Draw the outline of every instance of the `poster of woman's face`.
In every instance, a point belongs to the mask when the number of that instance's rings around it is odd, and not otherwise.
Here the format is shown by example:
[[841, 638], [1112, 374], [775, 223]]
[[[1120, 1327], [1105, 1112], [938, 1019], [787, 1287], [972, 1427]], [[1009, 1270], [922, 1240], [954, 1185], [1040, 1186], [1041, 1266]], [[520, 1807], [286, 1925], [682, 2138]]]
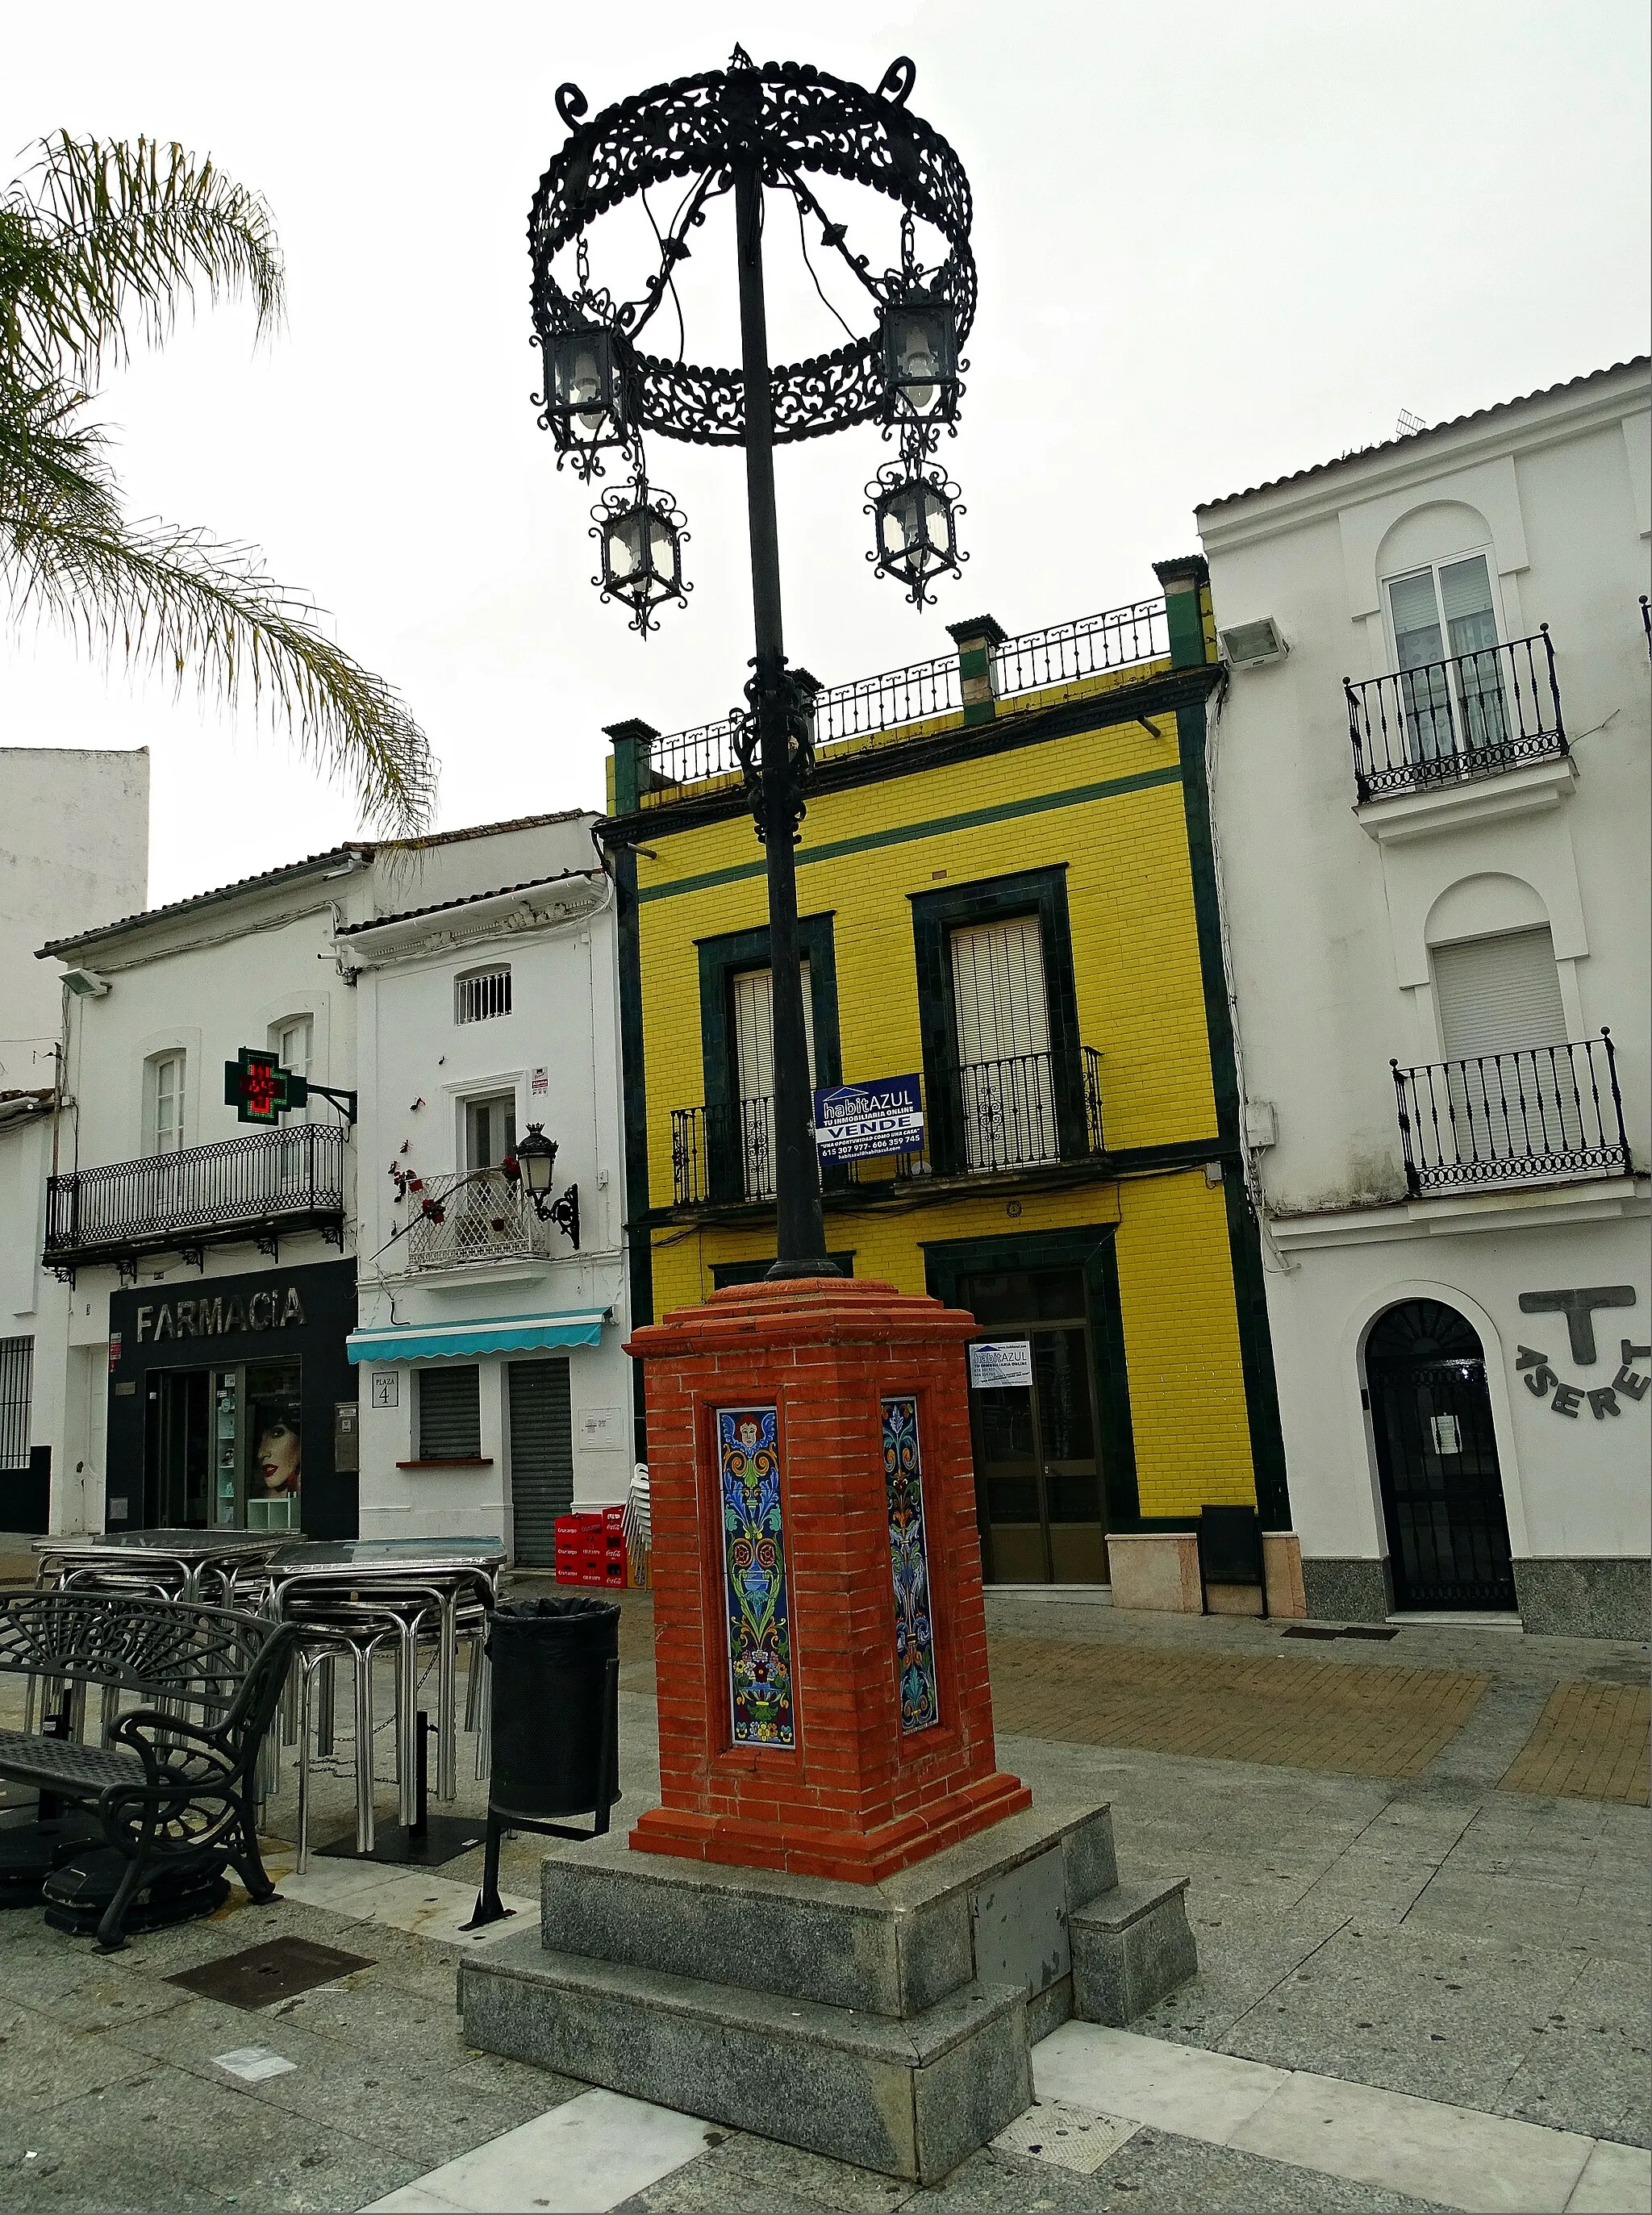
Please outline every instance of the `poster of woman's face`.
[[297, 1494], [301, 1484], [301, 1443], [298, 1406], [267, 1402], [258, 1408], [252, 1471], [252, 1490], [268, 1497]]

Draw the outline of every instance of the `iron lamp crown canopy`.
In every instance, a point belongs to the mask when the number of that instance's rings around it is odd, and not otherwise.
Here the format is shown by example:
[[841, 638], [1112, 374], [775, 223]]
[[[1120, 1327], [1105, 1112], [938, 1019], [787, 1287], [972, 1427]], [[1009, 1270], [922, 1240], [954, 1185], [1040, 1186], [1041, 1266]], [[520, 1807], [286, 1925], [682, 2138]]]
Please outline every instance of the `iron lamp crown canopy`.
[[[644, 433], [705, 445], [746, 445], [746, 395], [743, 371], [689, 362], [673, 277], [713, 201], [734, 190], [737, 168], [756, 163], [765, 187], [790, 192], [802, 224], [818, 220], [821, 248], [836, 254], [875, 307], [875, 328], [824, 354], [770, 368], [769, 441], [784, 445], [875, 421], [899, 433], [913, 468], [957, 420], [961, 347], [973, 322], [979, 283], [970, 240], [973, 199], [963, 167], [945, 139], [907, 108], [916, 68], [899, 57], [873, 91], [801, 63], [755, 63], [738, 46], [727, 68], [657, 85], [592, 115], [582, 91], [565, 83], [556, 98], [570, 137], [543, 176], [531, 207], [531, 314], [545, 365], [541, 421], [583, 479], [601, 474], [604, 452], [624, 451], [635, 471], [636, 499], [593, 511], [603, 559], [599, 590], [631, 607], [631, 627], [646, 637], [661, 600], [685, 598], [679, 568], [684, 521], [666, 494], [653, 496], [661, 523], [648, 523]], [[597, 218], [660, 185], [675, 188], [679, 205], [659, 237], [659, 265], [637, 298], [617, 301], [590, 282], [588, 236]], [[877, 273], [817, 198], [811, 179], [849, 181], [885, 196], [900, 211], [900, 267]], [[872, 559], [908, 581], [958, 573], [952, 523], [955, 491], [934, 477], [947, 506], [905, 570], [889, 566], [881, 538]], [[643, 334], [668, 300], [680, 323], [677, 358], [646, 351]], [[916, 257], [917, 225], [922, 221], [946, 242], [941, 265], [927, 269]], [[577, 285], [568, 290], [552, 266], [570, 245], [576, 252]]]

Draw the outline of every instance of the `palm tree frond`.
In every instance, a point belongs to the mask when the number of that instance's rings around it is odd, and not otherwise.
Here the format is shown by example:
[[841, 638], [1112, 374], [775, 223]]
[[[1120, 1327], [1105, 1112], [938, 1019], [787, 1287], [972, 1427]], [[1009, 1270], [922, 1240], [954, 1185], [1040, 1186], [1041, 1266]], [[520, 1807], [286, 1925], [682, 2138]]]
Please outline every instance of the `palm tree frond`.
[[180, 310], [203, 292], [210, 304], [245, 294], [254, 301], [259, 336], [278, 325], [286, 304], [284, 269], [273, 217], [262, 197], [180, 147], [143, 138], [123, 143], [59, 132], [42, 140], [29, 178], [14, 184], [0, 204], [0, 347], [40, 371], [68, 368], [89, 378], [105, 363], [127, 359], [139, 340], [158, 344], [171, 332]]
[[31, 479], [0, 461], [0, 582], [9, 586], [15, 612], [53, 620], [95, 653], [148, 667], [178, 689], [192, 669], [203, 694], [276, 711], [292, 726], [302, 750], [332, 777], [353, 777], [365, 825], [408, 835], [428, 826], [433, 805], [435, 774], [427, 739], [392, 688], [348, 655], [319, 628], [316, 606], [269, 579], [255, 549], [216, 543], [203, 533], [157, 524], [133, 527], [121, 520], [91, 454], [69, 439], [35, 440], [40, 468]]

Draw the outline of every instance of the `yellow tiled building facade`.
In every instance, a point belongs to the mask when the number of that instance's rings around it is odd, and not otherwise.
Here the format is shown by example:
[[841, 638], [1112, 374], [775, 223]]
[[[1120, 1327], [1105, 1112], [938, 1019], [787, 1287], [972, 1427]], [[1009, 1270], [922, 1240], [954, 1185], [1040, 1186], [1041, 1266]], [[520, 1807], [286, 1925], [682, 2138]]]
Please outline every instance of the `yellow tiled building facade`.
[[[1205, 1505], [1258, 1505], [1267, 1528], [1290, 1525], [1255, 1228], [1246, 1206], [1204, 778], [1206, 701], [1219, 676], [1201, 561], [1159, 564], [1164, 599], [1013, 641], [988, 618], [953, 627], [958, 660], [817, 696], [817, 768], [795, 861], [814, 1082], [821, 1089], [917, 1078], [924, 1129], [908, 1153], [823, 1166], [827, 1247], [842, 1267], [973, 1309], [1000, 1354], [1002, 1381], [971, 1388], [984, 1554], [988, 1576], [1008, 1581], [1103, 1580], [1107, 1531], [1189, 1526]], [[776, 1250], [769, 1156], [766, 887], [761, 854], [724, 735], [712, 730], [666, 740], [638, 723], [615, 726], [607, 841], [620, 891], [629, 1233], [638, 1320], [760, 1274]]]

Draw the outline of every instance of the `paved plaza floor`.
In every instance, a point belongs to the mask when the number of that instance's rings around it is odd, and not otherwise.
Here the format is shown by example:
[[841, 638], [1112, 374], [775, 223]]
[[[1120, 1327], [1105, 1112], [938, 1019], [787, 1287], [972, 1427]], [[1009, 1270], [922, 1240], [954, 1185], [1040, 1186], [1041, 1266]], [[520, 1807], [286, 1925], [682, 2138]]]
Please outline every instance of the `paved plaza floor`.
[[[38, 1909], [0, 1914], [0, 2208], [90, 2209], [676, 2209], [1626, 2210], [1651, 2205], [1645, 1647], [1526, 1638], [1514, 1628], [1408, 1623], [1390, 1640], [1292, 1637], [1283, 1624], [1120, 1614], [1090, 1595], [995, 1593], [988, 1603], [1001, 1762], [1041, 1789], [1111, 1801], [1124, 1878], [1187, 1873], [1201, 1974], [1124, 2034], [1070, 2023], [1035, 2050], [1039, 2106], [938, 2186], [919, 2189], [466, 2049], [452, 2002], [460, 1949], [480, 1856], [412, 1873], [316, 1855], [304, 1877], [292, 1874], [292, 1767], [268, 1811], [270, 1864], [284, 1897], [139, 1939], [116, 1958], [46, 1929]], [[311, 1991], [249, 2012], [169, 1979], [284, 1934], [342, 1949], [365, 1963]], [[622, 1646], [623, 1817], [629, 1820], [658, 1792], [648, 1597], [627, 1594]], [[316, 1836], [347, 1828], [352, 1752], [341, 1713], [335, 1758], [317, 1780]], [[507, 1843], [504, 1884], [531, 1917], [540, 1849], [525, 1837]], [[388, 1730], [379, 1733], [378, 1809], [394, 1820]], [[470, 1740], [460, 1747], [460, 1806], [481, 1807]], [[11, 1721], [15, 1684], [0, 1679], [0, 1715]]]

